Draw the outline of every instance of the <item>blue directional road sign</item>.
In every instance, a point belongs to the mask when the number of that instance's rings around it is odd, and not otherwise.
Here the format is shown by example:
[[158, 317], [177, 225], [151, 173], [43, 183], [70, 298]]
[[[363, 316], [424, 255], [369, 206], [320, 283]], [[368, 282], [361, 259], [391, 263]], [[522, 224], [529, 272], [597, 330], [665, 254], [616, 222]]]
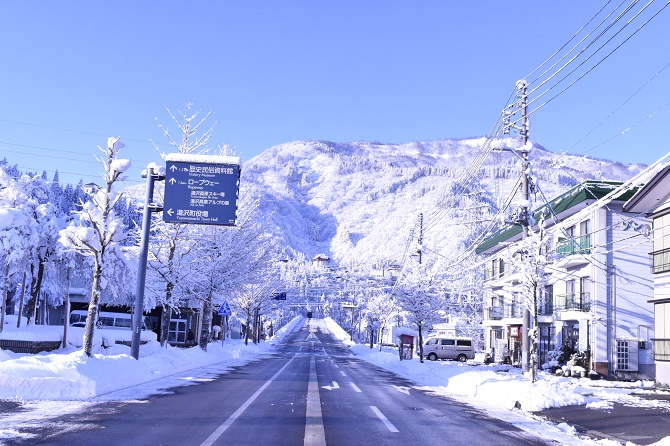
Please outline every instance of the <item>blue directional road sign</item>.
[[224, 301], [220, 308], [219, 307], [218, 314], [220, 316], [232, 316], [232, 311], [227, 301]]
[[166, 166], [165, 191], [163, 210], [163, 218], [165, 222], [221, 225], [235, 225], [240, 173], [240, 166], [232, 164], [218, 164], [207, 162], [195, 162], [173, 161], [167, 159]]

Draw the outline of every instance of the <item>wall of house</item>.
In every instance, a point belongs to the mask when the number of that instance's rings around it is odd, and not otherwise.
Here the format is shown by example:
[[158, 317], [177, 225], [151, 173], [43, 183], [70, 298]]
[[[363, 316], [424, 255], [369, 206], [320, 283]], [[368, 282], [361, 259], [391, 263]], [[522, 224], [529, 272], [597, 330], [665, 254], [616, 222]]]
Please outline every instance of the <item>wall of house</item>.
[[[650, 222], [645, 218], [636, 217], [623, 213], [620, 204], [611, 203], [608, 207], [604, 207], [584, 216], [579, 221], [591, 219], [591, 249], [590, 262], [572, 266], [562, 272], [554, 274], [554, 296], [568, 295], [567, 282], [574, 279], [574, 293], [589, 292], [591, 301], [591, 311], [555, 311], [555, 345], [563, 344], [563, 327], [578, 326], [579, 336], [578, 347], [580, 351], [590, 350], [592, 367], [601, 375], [611, 375], [616, 367], [616, 339], [623, 339], [635, 342], [642, 340], [649, 341], [653, 330], [653, 306], [647, 302], [653, 290], [651, 273], [648, 265], [648, 254], [651, 250], [651, 240], [635, 230]], [[639, 376], [653, 377], [655, 369], [651, 350], [641, 349], [635, 356]], [[586, 284], [584, 290], [580, 285], [580, 278], [590, 278], [590, 284]], [[582, 236], [578, 221], [575, 226], [574, 237]]]
[[[613, 339], [619, 339], [649, 342], [653, 336], [654, 316], [653, 304], [648, 302], [654, 296], [653, 278], [649, 265], [649, 254], [653, 249], [652, 239], [642, 234], [640, 230], [644, 224], [651, 224], [649, 219], [621, 212], [621, 207], [613, 207], [613, 226], [612, 231], [614, 242], [611, 247], [612, 251], [612, 261], [614, 266], [613, 279], [612, 300], [616, 310], [614, 314], [615, 318], [613, 322]], [[642, 348], [638, 353], [638, 375], [646, 377], [653, 377], [655, 369], [651, 350]]]
[[[655, 304], [655, 337], [658, 339], [670, 339], [670, 303], [665, 302]], [[656, 359], [656, 383], [661, 385], [670, 386], [670, 361]], [[670, 273], [662, 273], [666, 276], [663, 281], [667, 285]], [[662, 288], [667, 292], [670, 288], [670, 287], [666, 286]]]
[[610, 284], [610, 278], [606, 266], [611, 264], [611, 255], [606, 248], [612, 241], [612, 232], [603, 229], [611, 225], [611, 215], [606, 208], [600, 208], [591, 214], [593, 220], [591, 241], [593, 262], [591, 271], [592, 277], [592, 307], [591, 311], [593, 316], [591, 327], [590, 339], [592, 368], [600, 374], [608, 376], [612, 357], [612, 345], [608, 334], [611, 330], [611, 306], [609, 290]]

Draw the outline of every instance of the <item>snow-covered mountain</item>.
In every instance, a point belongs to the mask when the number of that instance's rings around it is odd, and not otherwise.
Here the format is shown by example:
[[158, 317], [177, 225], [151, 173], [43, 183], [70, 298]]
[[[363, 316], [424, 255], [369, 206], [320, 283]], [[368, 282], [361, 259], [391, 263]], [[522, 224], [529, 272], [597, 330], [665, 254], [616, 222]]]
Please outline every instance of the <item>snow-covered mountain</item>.
[[[459, 140], [444, 140], [395, 144], [372, 142], [335, 143], [323, 141], [298, 141], [274, 146], [243, 164], [242, 182], [260, 190], [262, 213], [271, 213], [270, 229], [281, 245], [311, 256], [324, 252], [340, 264], [359, 262], [377, 264], [399, 262], [408, 252], [410, 233], [417, 239], [422, 228], [424, 254], [447, 257], [462, 249], [508, 199], [520, 175], [520, 162], [512, 153], [500, 151], [491, 152], [470, 183], [468, 168], [481, 153], [485, 138]], [[577, 156], [556, 154], [536, 145], [530, 153], [531, 168], [541, 191], [536, 198], [536, 206], [543, 203], [543, 195], [549, 200], [585, 179], [596, 179], [624, 181], [642, 170], [644, 165], [626, 165], [616, 162]], [[418, 224], [420, 213], [423, 218], [422, 226]]]

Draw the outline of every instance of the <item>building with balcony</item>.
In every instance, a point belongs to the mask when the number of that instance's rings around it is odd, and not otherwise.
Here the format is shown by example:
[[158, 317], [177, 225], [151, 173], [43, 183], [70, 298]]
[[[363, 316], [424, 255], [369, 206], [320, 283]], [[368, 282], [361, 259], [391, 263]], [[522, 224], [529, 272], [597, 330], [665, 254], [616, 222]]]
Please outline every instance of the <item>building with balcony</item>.
[[[624, 205], [623, 209], [628, 212], [647, 214], [652, 219], [653, 235], [653, 246], [649, 253], [649, 264], [654, 284], [653, 298], [649, 302], [654, 306], [654, 336], [652, 340], [652, 348], [656, 369], [656, 383], [670, 386], [670, 164], [659, 172]], [[652, 228], [642, 227], [641, 231], [646, 232]]]
[[[619, 182], [587, 181], [578, 185], [536, 210], [533, 215], [535, 221], [544, 220], [550, 240], [547, 254], [552, 260], [546, 269], [547, 285], [540, 291], [537, 315], [540, 365], [547, 361], [548, 352], [564, 346], [575, 351], [586, 353], [590, 368], [605, 377], [653, 377], [655, 368], [649, 347], [653, 332], [653, 307], [647, 302], [652, 292], [652, 276], [646, 263], [652, 240], [640, 229], [649, 222], [646, 216], [623, 211], [622, 206], [636, 191], [626, 192], [609, 202], [601, 200], [621, 186]], [[484, 240], [476, 249], [476, 253], [485, 257], [485, 277], [483, 299], [486, 348], [495, 353], [497, 361], [508, 355], [514, 364], [521, 361], [522, 316], [525, 306], [523, 298], [515, 288], [522, 280], [514, 264], [518, 262], [519, 243], [522, 239], [522, 227], [510, 224]]]

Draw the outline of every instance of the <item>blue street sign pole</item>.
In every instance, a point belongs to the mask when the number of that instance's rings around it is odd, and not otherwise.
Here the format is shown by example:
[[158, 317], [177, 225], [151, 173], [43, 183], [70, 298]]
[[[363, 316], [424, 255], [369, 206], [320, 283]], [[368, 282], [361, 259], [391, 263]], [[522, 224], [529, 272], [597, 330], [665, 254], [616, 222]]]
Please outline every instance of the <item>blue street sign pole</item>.
[[143, 177], [146, 176], [147, 180], [147, 185], [145, 198], [141, 240], [140, 247], [138, 273], [132, 322], [132, 327], [131, 354], [135, 359], [139, 360], [139, 353], [141, 337], [143, 307], [144, 293], [148, 255], [148, 245], [150, 233], [151, 217], [151, 212], [156, 212], [162, 209], [152, 203], [154, 188], [154, 182], [164, 180], [164, 176], [154, 172], [153, 168], [149, 167]]

